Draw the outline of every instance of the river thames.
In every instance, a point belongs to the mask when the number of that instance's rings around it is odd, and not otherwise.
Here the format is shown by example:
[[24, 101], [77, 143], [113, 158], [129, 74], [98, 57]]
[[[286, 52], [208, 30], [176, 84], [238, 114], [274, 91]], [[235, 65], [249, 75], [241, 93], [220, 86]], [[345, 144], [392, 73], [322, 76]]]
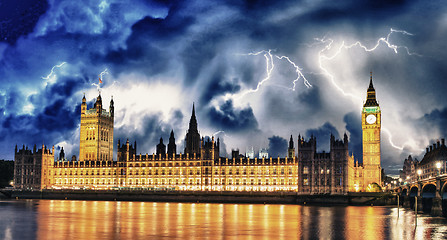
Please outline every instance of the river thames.
[[413, 211], [406, 209], [400, 209], [398, 218], [397, 208], [390, 207], [350, 206], [333, 206], [329, 207], [292, 205], [232, 204], [182, 203], [92, 201], [47, 200], [13, 200], [9, 201], [0, 201], [0, 239], [161, 239], [447, 239], [447, 219], [440, 217], [432, 217], [425, 215], [418, 215], [417, 222]]

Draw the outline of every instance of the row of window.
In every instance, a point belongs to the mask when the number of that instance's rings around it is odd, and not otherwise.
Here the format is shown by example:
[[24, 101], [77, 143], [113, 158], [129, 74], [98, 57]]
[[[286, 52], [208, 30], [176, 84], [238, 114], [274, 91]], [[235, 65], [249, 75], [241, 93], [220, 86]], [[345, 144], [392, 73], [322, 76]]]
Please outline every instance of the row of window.
[[[109, 136], [108, 131], [105, 130], [101, 130], [100, 133], [100, 140], [103, 141], [107, 141], [109, 140]], [[86, 140], [95, 140], [95, 135], [96, 131], [94, 130], [87, 130], [86, 133], [87, 133]]]
[[[92, 161], [96, 160], [96, 157], [94, 152], [89, 152], [85, 154], [85, 160], [89, 161], [92, 160]], [[100, 153], [99, 159], [97, 159], [103, 161], [107, 161], [109, 160], [108, 155], [107, 153]]]
[[[316, 178], [313, 183], [313, 185], [327, 185], [327, 186], [331, 185], [331, 179], [326, 179], [326, 180], [323, 178], [320, 179]], [[336, 178], [335, 181], [335, 185], [341, 186], [342, 184], [342, 179], [340, 178]], [[309, 186], [309, 180], [308, 178], [304, 178], [303, 181], [303, 185], [305, 186]]]
[[[179, 168], [171, 169], [163, 169], [156, 169], [154, 170], [150, 169], [146, 171], [145, 169], [141, 170], [135, 169], [133, 170], [131, 169], [127, 171], [128, 175], [153, 175], [183, 175], [187, 174], [191, 175], [196, 174], [201, 175], [201, 168], [189, 169], [177, 169]], [[286, 172], [284, 168], [280, 169], [279, 172], [276, 168], [274, 169], [259, 169], [256, 172], [254, 168], [247, 171], [247, 169], [231, 169], [215, 169], [214, 175], [247, 175], [248, 172], [250, 175], [277, 175], [278, 173], [281, 175], [285, 175]], [[79, 171], [79, 175], [116, 175], [118, 170], [87, 170], [85, 171]], [[71, 171], [62, 171], [58, 170], [60, 171], [55, 172], [55, 175], [78, 175], [78, 172], [77, 170]], [[287, 172], [291, 176], [294, 172], [290, 167]], [[121, 175], [126, 175], [126, 170], [121, 168]], [[207, 167], [204, 172], [205, 175], [210, 174], [209, 170]]]
[[[314, 170], [314, 174], [330, 174], [331, 170], [326, 168], [320, 167], [315, 167]], [[303, 174], [309, 174], [310, 171], [308, 166], [304, 166], [303, 169]], [[336, 167], [336, 173], [340, 174], [341, 173], [343, 168], [341, 167]]]
[[[279, 181], [276, 179], [270, 180], [266, 178], [263, 182], [260, 178], [258, 179], [214, 179], [214, 184], [217, 185], [221, 184], [224, 185], [293, 185], [297, 183], [291, 179], [280, 179]], [[164, 185], [166, 184], [173, 185], [173, 184], [177, 185], [181, 184], [184, 185], [188, 185], [200, 184], [201, 180], [192, 178], [190, 179], [133, 179], [128, 179], [127, 182], [128, 185], [141, 185], [150, 184], [148, 185], [156, 184], [154, 185], [160, 184]], [[56, 179], [56, 184], [117, 184], [117, 179]], [[123, 185], [125, 180], [121, 179], [119, 184]]]

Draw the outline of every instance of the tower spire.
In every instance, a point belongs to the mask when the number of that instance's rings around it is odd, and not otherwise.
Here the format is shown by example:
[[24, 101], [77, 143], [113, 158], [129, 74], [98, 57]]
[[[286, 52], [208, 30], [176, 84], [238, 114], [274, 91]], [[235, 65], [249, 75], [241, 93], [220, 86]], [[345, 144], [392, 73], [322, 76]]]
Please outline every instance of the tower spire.
[[198, 131], [198, 126], [196, 117], [195, 112], [195, 104], [193, 103], [192, 115], [189, 124], [189, 128], [186, 135], [185, 142], [185, 154], [187, 153], [191, 154], [196, 153], [197, 155], [200, 154], [200, 135]]
[[373, 91], [375, 91], [373, 84], [372, 76], [372, 72], [370, 72], [370, 82], [368, 90], [368, 92]]
[[368, 107], [379, 106], [379, 105], [376, 100], [376, 93], [373, 84], [372, 76], [372, 72], [370, 72], [370, 81], [369, 86], [367, 90], [367, 99], [364, 105], [364, 107]]

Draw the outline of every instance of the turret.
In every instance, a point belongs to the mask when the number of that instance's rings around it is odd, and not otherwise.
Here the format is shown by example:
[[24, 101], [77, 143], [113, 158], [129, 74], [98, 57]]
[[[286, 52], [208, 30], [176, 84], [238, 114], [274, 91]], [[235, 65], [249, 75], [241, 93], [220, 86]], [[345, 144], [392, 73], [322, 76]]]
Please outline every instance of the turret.
[[293, 138], [292, 134], [290, 137], [289, 144], [289, 149], [293, 149], [294, 147]]
[[294, 147], [293, 136], [291, 135], [289, 142], [288, 154], [288, 158], [293, 158], [295, 155], [295, 151]]
[[171, 130], [168, 146], [168, 154], [172, 155], [173, 153], [175, 156], [176, 152], [176, 147], [174, 134], [173, 130]]
[[110, 115], [113, 119], [114, 116], [114, 106], [113, 95], [110, 102], [109, 110], [110, 114]]
[[94, 106], [96, 110], [96, 112], [97, 114], [101, 114], [102, 112], [102, 99], [100, 94], [99, 94], [96, 101]]
[[59, 160], [64, 160], [65, 158], [64, 148], [62, 146], [59, 156]]
[[82, 99], [81, 110], [81, 115], [85, 114], [87, 109], [86, 99], [85, 97], [85, 93]]
[[159, 144], [156, 147], [156, 154], [158, 155], [162, 154], [160, 155], [165, 155], [166, 153], [166, 147], [164, 143], [163, 144], [163, 139], [161, 136]]

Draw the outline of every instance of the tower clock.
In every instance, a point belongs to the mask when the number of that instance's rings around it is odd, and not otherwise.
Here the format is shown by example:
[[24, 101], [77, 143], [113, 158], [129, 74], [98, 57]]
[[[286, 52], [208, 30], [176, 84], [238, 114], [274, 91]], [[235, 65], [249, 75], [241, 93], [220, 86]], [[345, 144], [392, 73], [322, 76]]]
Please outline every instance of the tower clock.
[[381, 179], [381, 160], [380, 153], [381, 121], [381, 111], [378, 103], [376, 99], [376, 93], [373, 85], [372, 74], [371, 73], [369, 86], [367, 92], [367, 98], [362, 109], [362, 136], [363, 158], [363, 166], [364, 170], [363, 174], [365, 191], [373, 191], [375, 184], [382, 186]]

